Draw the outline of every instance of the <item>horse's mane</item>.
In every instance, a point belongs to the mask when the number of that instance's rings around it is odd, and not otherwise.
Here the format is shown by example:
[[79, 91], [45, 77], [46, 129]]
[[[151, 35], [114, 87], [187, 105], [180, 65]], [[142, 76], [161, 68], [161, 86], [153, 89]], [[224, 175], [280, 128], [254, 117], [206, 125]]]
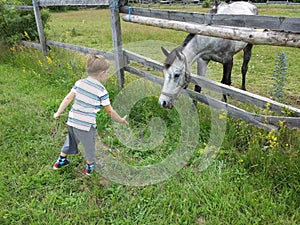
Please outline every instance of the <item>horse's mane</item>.
[[189, 34], [185, 39], [182, 44], [177, 47], [171, 51], [169, 55], [167, 57], [164, 63], [164, 65], [166, 69], [170, 67], [176, 58], [177, 57], [176, 55], [176, 51], [181, 52], [184, 48], [192, 39], [196, 34]]
[[182, 47], [185, 47], [189, 42], [196, 34], [189, 34], [185, 39], [182, 44]]

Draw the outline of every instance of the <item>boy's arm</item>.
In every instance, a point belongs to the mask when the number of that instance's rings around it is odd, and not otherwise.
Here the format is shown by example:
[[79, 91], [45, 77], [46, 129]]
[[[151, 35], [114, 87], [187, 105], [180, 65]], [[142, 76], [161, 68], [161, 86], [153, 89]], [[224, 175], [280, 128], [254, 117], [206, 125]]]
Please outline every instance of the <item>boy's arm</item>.
[[110, 104], [106, 106], [104, 106], [106, 112], [111, 118], [120, 123], [122, 123], [126, 125], [128, 125], [128, 122], [126, 120], [127, 115], [122, 118], [119, 115], [112, 107]]
[[70, 91], [63, 100], [60, 105], [57, 111], [54, 115], [55, 120], [57, 118], [58, 118], [65, 109], [74, 98], [75, 97], [75, 93], [72, 91]]

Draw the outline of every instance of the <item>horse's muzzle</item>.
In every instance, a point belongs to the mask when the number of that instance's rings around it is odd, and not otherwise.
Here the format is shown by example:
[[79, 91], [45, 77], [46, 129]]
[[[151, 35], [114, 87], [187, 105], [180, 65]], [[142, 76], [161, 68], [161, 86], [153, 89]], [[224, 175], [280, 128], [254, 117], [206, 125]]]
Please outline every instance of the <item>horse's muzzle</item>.
[[172, 102], [173, 101], [165, 102], [167, 101], [163, 101], [161, 105], [163, 108], [167, 108], [172, 109], [174, 106]]

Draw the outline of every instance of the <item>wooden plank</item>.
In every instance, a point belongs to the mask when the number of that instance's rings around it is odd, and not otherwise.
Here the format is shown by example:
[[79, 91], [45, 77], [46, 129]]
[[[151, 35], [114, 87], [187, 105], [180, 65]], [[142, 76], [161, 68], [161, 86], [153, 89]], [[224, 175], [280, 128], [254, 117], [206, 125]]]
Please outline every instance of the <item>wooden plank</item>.
[[[269, 106], [271, 111], [281, 114], [284, 109], [290, 110], [293, 114], [293, 116], [300, 116], [300, 109], [283, 104], [275, 101], [268, 98], [264, 97], [230, 86], [211, 80], [203, 76], [199, 76], [191, 73], [191, 82], [198, 85], [215, 92], [228, 95], [242, 102], [249, 103], [258, 107], [262, 108], [266, 108], [267, 103]], [[140, 63], [142, 65], [155, 70], [159, 72], [163, 72], [163, 65], [156, 61], [140, 55], [126, 50], [123, 52], [130, 62], [130, 60]]]
[[32, 1], [34, 12], [35, 18], [38, 32], [40, 44], [41, 44], [42, 50], [44, 56], [47, 56], [47, 49], [46, 42], [44, 34], [43, 26], [40, 12], [39, 5], [39, 1], [32, 0], [34, 1]]
[[300, 129], [300, 117], [297, 118], [293, 117], [286, 117], [268, 116], [257, 116], [256, 120], [267, 123], [272, 124], [276, 124], [280, 123], [284, 124], [287, 128], [292, 129]]
[[[102, 55], [108, 59], [109, 60], [114, 60], [114, 54], [110, 52], [107, 52], [95, 49], [89, 48], [82, 46], [73, 45], [71, 44], [58, 42], [52, 41], [48, 40], [50, 41], [46, 41], [46, 43], [48, 46], [52, 46], [61, 48], [78, 52], [86, 54], [91, 54]], [[27, 47], [32, 47], [41, 50], [41, 45], [37, 43], [32, 42], [22, 41], [21, 44]]]
[[73, 45], [73, 44], [57, 42], [49, 40], [49, 41], [45, 42], [50, 46], [53, 46], [70, 50], [86, 54], [91, 54], [102, 55], [108, 59], [109, 60], [114, 60], [114, 54], [110, 52], [107, 52], [91, 48], [88, 48], [83, 46]]
[[126, 71], [133, 74], [138, 75], [138, 76], [146, 79], [162, 86], [164, 82], [164, 79], [160, 77], [156, 76], [153, 75], [142, 70], [137, 69], [133, 67], [127, 65], [127, 66], [124, 67], [125, 71]]
[[131, 60], [141, 64], [151, 69], [153, 69], [157, 71], [162, 72], [163, 70], [163, 65], [160, 63], [156, 61], [146, 57], [140, 55], [130, 51], [124, 49], [124, 56], [126, 56], [128, 60]]
[[242, 41], [256, 45], [267, 45], [293, 47], [300, 48], [300, 34], [284, 32], [273, 31], [257, 30], [249, 28], [242, 28], [222, 26], [222, 27], [204, 25], [163, 19], [158, 19], [140, 16], [130, 15], [126, 15], [122, 17], [124, 21], [147, 25], [156, 27], [165, 28], [197, 34], [202, 35], [228, 39], [233, 40]]
[[119, 12], [118, 1], [114, 2], [114, 0], [110, 0], [110, 19], [111, 23], [112, 37], [114, 49], [115, 60], [117, 77], [118, 77], [118, 83], [120, 88], [122, 88], [124, 84], [125, 81], [124, 76], [124, 70], [125, 60], [123, 55], [122, 42], [122, 36], [120, 19]]
[[300, 33], [300, 18], [279, 17], [267, 16], [236, 15], [208, 14], [210, 13], [184, 12], [175, 11], [167, 10], [163, 10], [147, 9], [125, 6], [120, 8], [120, 12], [132, 15], [136, 15], [160, 19], [177, 20], [175, 21], [188, 22], [210, 25], [219, 25], [241, 27], [255, 28], [275, 30], [280, 31]]
[[24, 46], [34, 48], [40, 50], [42, 50], [42, 48], [40, 44], [38, 43], [23, 41], [21, 41], [21, 44]]
[[5, 5], [5, 7], [12, 8], [19, 10], [25, 11], [29, 11], [33, 10], [33, 6], [29, 6], [17, 5]]
[[237, 88], [220, 83], [209, 79], [203, 76], [200, 76], [192, 74], [191, 77], [191, 82], [200, 86], [219, 93], [227, 95], [237, 100], [254, 105], [261, 108], [266, 108], [267, 103], [269, 106], [271, 111], [276, 112], [274, 113], [282, 114], [283, 109], [287, 109], [293, 112], [293, 116], [300, 116], [300, 109], [287, 105], [280, 103], [277, 102], [268, 98], [257, 95]]
[[99, 6], [103, 5], [104, 6], [108, 6], [109, 4], [109, 0], [40, 0], [40, 5], [43, 6]]
[[[213, 98], [209, 96], [206, 96], [200, 93], [198, 93], [189, 89], [185, 89], [187, 90], [183, 90], [182, 94], [191, 98], [197, 101], [205, 104], [208, 105], [213, 108], [220, 110], [224, 110], [229, 114], [234, 117], [237, 118], [244, 120], [256, 126], [260, 127], [269, 131], [271, 130], [275, 130], [279, 129], [275, 126], [270, 124], [266, 124], [263, 122], [257, 120], [257, 115], [253, 114], [250, 113], [244, 110], [216, 99]], [[163, 78], [155, 76], [151, 74], [141, 70], [135, 68], [130, 66], [126, 66], [125, 71], [129, 72], [136, 75], [153, 82], [160, 85], [163, 85]]]

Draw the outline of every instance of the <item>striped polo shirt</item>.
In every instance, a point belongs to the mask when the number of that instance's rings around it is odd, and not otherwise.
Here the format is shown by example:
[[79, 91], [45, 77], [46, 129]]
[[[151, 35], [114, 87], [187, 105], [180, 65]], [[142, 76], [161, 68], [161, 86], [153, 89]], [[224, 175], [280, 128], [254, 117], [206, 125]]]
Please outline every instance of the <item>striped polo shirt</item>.
[[96, 127], [96, 116], [97, 112], [101, 109], [101, 106], [106, 106], [110, 104], [109, 95], [107, 91], [103, 85], [97, 80], [91, 77], [86, 77], [88, 78], [82, 79], [77, 81], [71, 91], [75, 93], [74, 103], [69, 113], [67, 124], [70, 126], [77, 128], [81, 130], [89, 131], [92, 126]]

